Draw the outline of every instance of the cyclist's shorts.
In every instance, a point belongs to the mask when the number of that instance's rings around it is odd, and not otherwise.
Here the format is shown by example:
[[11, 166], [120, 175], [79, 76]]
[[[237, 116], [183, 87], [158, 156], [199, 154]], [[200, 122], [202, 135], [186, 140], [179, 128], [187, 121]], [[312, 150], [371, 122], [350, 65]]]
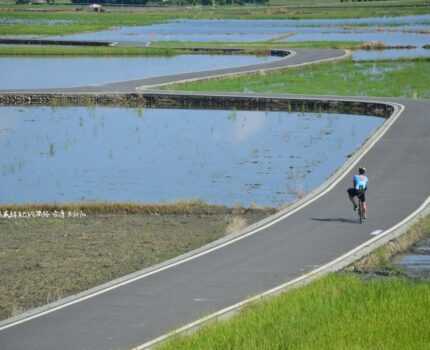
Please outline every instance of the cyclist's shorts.
[[364, 191], [355, 189], [356, 188], [350, 188], [346, 191], [348, 191], [349, 196], [353, 197], [357, 197], [356, 196], [363, 202], [365, 202], [366, 201], [365, 190]]

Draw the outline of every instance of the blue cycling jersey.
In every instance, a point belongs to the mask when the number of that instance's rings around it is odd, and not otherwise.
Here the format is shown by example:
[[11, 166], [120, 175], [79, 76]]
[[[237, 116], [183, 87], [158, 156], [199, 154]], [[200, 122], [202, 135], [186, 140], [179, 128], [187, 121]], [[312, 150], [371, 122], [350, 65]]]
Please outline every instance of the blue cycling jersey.
[[356, 190], [364, 190], [367, 188], [368, 180], [367, 176], [363, 175], [354, 175], [353, 180], [354, 186]]

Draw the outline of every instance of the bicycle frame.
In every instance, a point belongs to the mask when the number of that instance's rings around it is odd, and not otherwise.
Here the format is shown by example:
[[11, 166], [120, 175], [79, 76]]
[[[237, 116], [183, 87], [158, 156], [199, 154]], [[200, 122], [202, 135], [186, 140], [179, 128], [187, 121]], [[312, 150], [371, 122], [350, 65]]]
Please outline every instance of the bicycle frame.
[[360, 224], [363, 223], [364, 219], [364, 203], [361, 199], [361, 197], [359, 194], [358, 199], [358, 211], [359, 220]]

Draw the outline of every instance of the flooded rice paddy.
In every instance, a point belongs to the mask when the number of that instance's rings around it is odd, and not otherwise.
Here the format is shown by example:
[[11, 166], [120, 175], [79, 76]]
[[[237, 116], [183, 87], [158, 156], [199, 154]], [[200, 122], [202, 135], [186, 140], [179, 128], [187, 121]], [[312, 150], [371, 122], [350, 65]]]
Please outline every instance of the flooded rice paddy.
[[230, 205], [251, 205], [278, 206], [293, 201], [322, 183], [384, 121], [379, 118], [333, 114], [196, 110], [135, 109], [99, 107], [90, 108], [81, 107], [3, 107], [0, 122], [0, 174], [2, 185], [0, 189], [0, 203], [102, 201], [125, 202], [165, 202], [186, 199], [201, 199], [210, 203]]
[[55, 88], [94, 85], [98, 85], [110, 82], [138, 79], [167, 75], [242, 66], [272, 61], [280, 58], [278, 57], [239, 55], [179, 55], [172, 57], [0, 57], [0, 89], [22, 89]]
[[[134, 41], [142, 42], [157, 41], [244, 41], [279, 40], [297, 41], [310, 40], [332, 40], [324, 37], [329, 34], [345, 34], [349, 35], [347, 40], [354, 40], [354, 34], [368, 33], [368, 40], [374, 40], [374, 32], [379, 32], [379, 26], [388, 27], [397, 34], [407, 29], [419, 31], [430, 30], [430, 16], [425, 14], [420, 16], [413, 16], [382, 18], [323, 20], [180, 20], [146, 26], [120, 27], [98, 32], [67, 35], [67, 38], [79, 40]], [[360, 37], [360, 41], [367, 38]], [[381, 35], [386, 34], [382, 30]]]
[[401, 270], [408, 276], [412, 278], [416, 278], [430, 280], [430, 238], [422, 240], [418, 242], [407, 252], [403, 254], [397, 255], [393, 260], [393, 264]]
[[283, 42], [290, 42], [293, 46], [295, 42], [310, 41], [357, 41], [361, 42], [378, 41], [390, 46], [407, 45], [417, 46], [417, 49], [388, 51], [382, 55], [375, 54], [366, 56], [365, 52], [360, 52], [353, 58], [360, 59], [384, 59], [388, 58], [430, 56], [428, 52], [421, 47], [430, 43], [430, 15], [421, 15], [413, 16], [379, 18], [322, 20], [181, 20], [147, 26], [123, 27], [92, 33], [75, 34], [67, 36], [67, 39], [139, 42], [170, 41], [192, 41], [196, 42], [219, 41], [243, 42], [262, 41]]
[[414, 49], [399, 49], [377, 50], [370, 51], [366, 50], [357, 50], [352, 53], [352, 58], [355, 60], [365, 61], [368, 60], [385, 60], [389, 59], [391, 60], [412, 58], [421, 57], [430, 57], [430, 50], [422, 48]]
[[72, 20], [52, 19], [32, 19], [10, 18], [0, 18], [0, 25], [51, 25], [66, 24], [64, 25], [71, 24], [76, 23], [76, 22]]

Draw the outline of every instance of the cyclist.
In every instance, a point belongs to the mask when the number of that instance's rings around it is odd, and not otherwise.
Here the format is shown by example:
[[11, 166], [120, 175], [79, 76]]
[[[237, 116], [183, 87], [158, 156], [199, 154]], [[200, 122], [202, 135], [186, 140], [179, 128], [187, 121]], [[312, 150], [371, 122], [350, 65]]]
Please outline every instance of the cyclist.
[[357, 204], [354, 197], [358, 197], [363, 203], [363, 218], [366, 219], [367, 217], [367, 206], [365, 194], [367, 190], [368, 186], [368, 177], [364, 174], [366, 174], [366, 170], [363, 166], [358, 169], [358, 175], [353, 175], [353, 187], [347, 190], [349, 198], [353, 205], [353, 210], [356, 211], [357, 209]]

